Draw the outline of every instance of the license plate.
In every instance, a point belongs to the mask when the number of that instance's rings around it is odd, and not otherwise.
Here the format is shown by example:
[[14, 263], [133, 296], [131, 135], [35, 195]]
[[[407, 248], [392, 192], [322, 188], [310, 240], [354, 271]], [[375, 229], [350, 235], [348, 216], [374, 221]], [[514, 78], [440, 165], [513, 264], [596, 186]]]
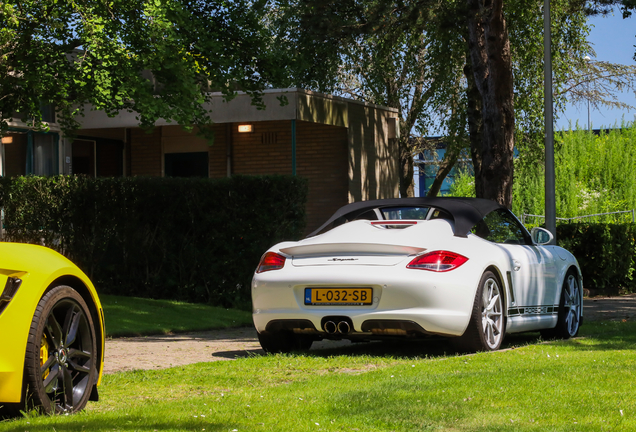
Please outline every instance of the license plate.
[[305, 305], [344, 306], [354, 306], [371, 305], [373, 292], [372, 288], [305, 288]]

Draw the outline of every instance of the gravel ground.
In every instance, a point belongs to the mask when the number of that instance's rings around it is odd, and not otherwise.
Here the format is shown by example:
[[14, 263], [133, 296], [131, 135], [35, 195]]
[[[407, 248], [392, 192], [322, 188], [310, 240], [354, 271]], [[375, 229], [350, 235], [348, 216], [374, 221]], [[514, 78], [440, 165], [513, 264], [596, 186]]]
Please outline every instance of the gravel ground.
[[[231, 329], [184, 334], [110, 339], [106, 341], [105, 362], [104, 373], [110, 373], [139, 369], [160, 369], [193, 363], [235, 359], [236, 358], [263, 354], [253, 328], [235, 328]], [[584, 319], [588, 321], [609, 320], [629, 320], [636, 319], [636, 295], [605, 298], [584, 298]], [[349, 341], [321, 341], [313, 344], [311, 350], [321, 350], [352, 345]]]

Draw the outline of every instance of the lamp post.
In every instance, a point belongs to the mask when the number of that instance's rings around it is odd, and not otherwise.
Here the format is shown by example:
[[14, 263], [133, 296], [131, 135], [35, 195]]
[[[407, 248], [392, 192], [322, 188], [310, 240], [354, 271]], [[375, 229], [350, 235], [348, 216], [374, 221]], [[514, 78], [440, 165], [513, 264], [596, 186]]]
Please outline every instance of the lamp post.
[[590, 91], [589, 70], [589, 63], [591, 60], [590, 56], [585, 55], [584, 59], [586, 63], [586, 71], [588, 75], [587, 88], [587, 107], [588, 127], [588, 131], [591, 132], [591, 128], [590, 107]]

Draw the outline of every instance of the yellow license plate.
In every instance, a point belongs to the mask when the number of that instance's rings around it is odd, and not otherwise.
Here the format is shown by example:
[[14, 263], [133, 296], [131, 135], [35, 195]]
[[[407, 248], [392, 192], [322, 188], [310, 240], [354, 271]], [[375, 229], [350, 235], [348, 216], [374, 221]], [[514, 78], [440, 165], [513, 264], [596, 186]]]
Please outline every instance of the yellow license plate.
[[346, 306], [354, 306], [371, 305], [373, 292], [372, 288], [323, 288], [305, 288], [305, 305]]

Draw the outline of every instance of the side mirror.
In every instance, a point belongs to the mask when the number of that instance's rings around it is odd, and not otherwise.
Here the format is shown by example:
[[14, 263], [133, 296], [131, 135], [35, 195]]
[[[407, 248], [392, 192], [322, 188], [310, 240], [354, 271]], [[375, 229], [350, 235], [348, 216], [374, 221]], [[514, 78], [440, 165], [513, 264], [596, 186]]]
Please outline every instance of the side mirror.
[[546, 229], [538, 227], [534, 227], [531, 231], [531, 237], [533, 242], [538, 245], [545, 245], [550, 243], [554, 238], [551, 232]]

